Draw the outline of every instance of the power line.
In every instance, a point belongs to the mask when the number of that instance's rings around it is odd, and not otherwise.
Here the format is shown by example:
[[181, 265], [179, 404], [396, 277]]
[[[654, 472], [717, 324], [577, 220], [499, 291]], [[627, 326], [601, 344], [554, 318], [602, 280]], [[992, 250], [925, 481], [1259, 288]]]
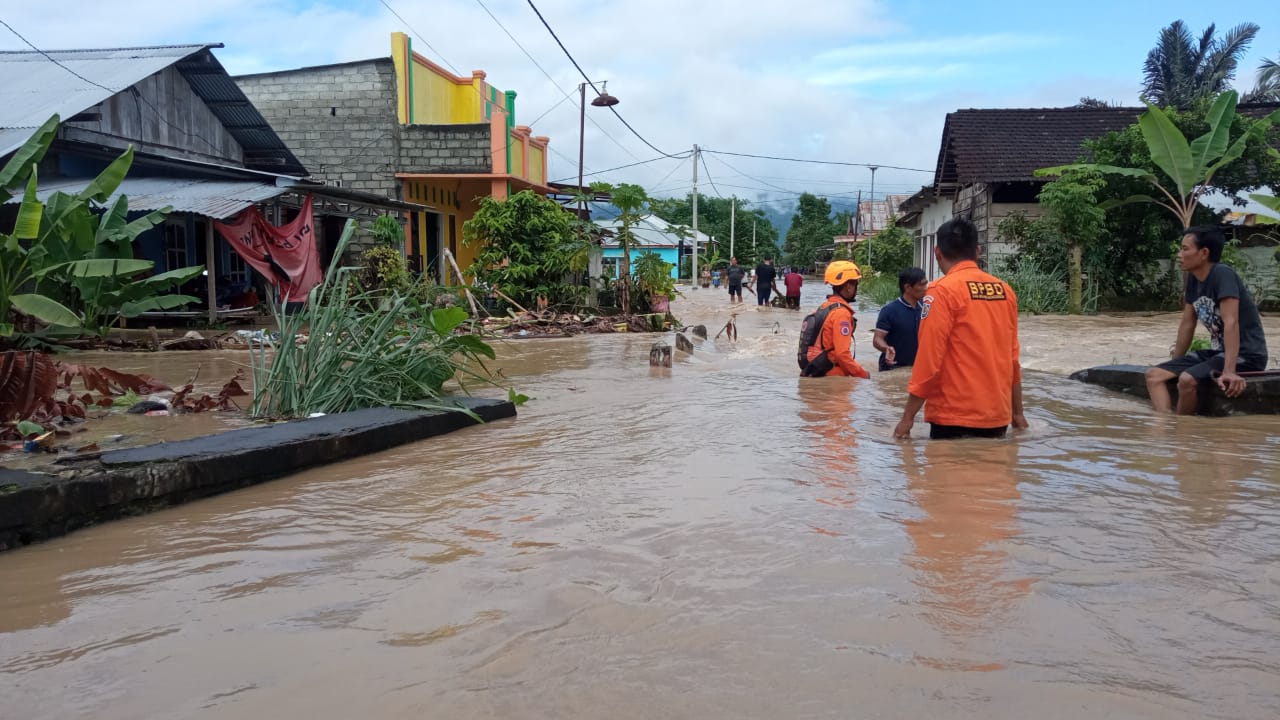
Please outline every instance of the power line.
[[[52, 63], [84, 82], [107, 91], [113, 95], [118, 94], [121, 90], [110, 88], [82, 75], [56, 59], [30, 41], [5, 21], [0, 20], [1, 24], [36, 52]], [[135, 104], [140, 101], [148, 106], [162, 123], [182, 133], [187, 137], [199, 139], [204, 142], [207, 147], [216, 153], [221, 152], [219, 148], [213, 143], [202, 135], [192, 132], [173, 123], [166, 118], [162, 112], [143, 95], [135, 89], [132, 94], [135, 100]]]
[[[573, 102], [571, 93], [563, 89], [554, 78], [533, 56], [487, 7], [482, 0], [475, 0], [480, 6], [524, 54], [542, 73], [557, 90], [564, 94], [565, 99], [569, 99], [575, 108], [579, 107], [578, 102]], [[588, 120], [617, 146], [636, 160], [641, 159], [611, 134], [591, 116], [586, 116]]]
[[[530, 6], [561, 49], [591, 88], [599, 95], [600, 91], [567, 49], [538, 9], [532, 0], [526, 0]], [[678, 156], [664, 152], [649, 141], [631, 126], [620, 114], [615, 107], [609, 106], [611, 111], [626, 128], [646, 145], [655, 151], [667, 157], [674, 158]]]
[[85, 77], [69, 67], [60, 62], [31, 42], [6, 22], [0, 19], [0, 24], [2, 24], [12, 33], [35, 51], [54, 64], [83, 81], [114, 94], [119, 91], [107, 87]]
[[[674, 159], [687, 159], [691, 153], [687, 153], [682, 156], [669, 156], [665, 155], [645, 160], [616, 167], [584, 174], [584, 177], [592, 175], [596, 175], [608, 173], [614, 171], [647, 164], [669, 158]], [[572, 177], [565, 177], [556, 180], [553, 182], [560, 182], [575, 179]]]
[[680, 163], [676, 163], [670, 171], [660, 180], [654, 185], [661, 186], [665, 182], [678, 170], [685, 166]]
[[441, 53], [432, 46], [400, 15], [384, 0], [379, 0], [382, 5], [390, 12], [424, 44], [430, 50], [446, 64], [453, 72], [457, 76], [461, 77], [461, 73], [457, 68], [447, 61]]
[[719, 155], [725, 155], [769, 160], [801, 163], [859, 167], [874, 167], [886, 169], [928, 173], [933, 174], [935, 170], [929, 170], [879, 164], [806, 159], [763, 155], [703, 149], [703, 152]]
[[704, 158], [700, 152], [695, 160], [701, 160], [704, 171], [708, 182], [711, 186], [717, 197], [724, 199], [723, 195], [719, 191], [710, 173]]

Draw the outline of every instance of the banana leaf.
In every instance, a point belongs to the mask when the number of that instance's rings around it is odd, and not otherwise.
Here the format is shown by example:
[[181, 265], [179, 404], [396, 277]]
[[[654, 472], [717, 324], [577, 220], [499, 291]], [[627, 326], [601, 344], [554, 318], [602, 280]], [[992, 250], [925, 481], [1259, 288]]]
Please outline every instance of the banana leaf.
[[34, 173], [34, 167], [42, 159], [56, 134], [60, 117], [55, 113], [39, 128], [26, 141], [0, 170], [0, 203], [6, 202], [13, 197], [10, 188], [21, 183], [24, 175], [28, 171]]
[[194, 303], [199, 302], [198, 298], [185, 295], [159, 295], [124, 303], [120, 308], [120, 315], [127, 318], [135, 317], [143, 312], [164, 311], [182, 308]]
[[13, 232], [13, 236], [20, 240], [33, 240], [38, 237], [43, 211], [43, 205], [37, 198], [37, 171], [33, 166], [18, 213]]
[[1203, 179], [1203, 169], [1195, 165], [1191, 149], [1186, 138], [1163, 110], [1148, 102], [1148, 112], [1142, 114], [1137, 121], [1153, 161], [1176, 184], [1180, 198], [1188, 196]]
[[1217, 97], [1205, 117], [1209, 125], [1209, 131], [1190, 143], [1194, 166], [1202, 170], [1215, 160], [1221, 157], [1228, 149], [1230, 132], [1237, 102], [1236, 92], [1224, 92]]
[[48, 267], [41, 271], [42, 276], [52, 274], [64, 274], [72, 278], [110, 278], [133, 275], [150, 270], [154, 267], [154, 262], [149, 260], [129, 259], [99, 259], [95, 258], [62, 263]]
[[36, 294], [14, 294], [10, 299], [13, 308], [22, 313], [33, 317], [48, 324], [70, 327], [75, 327], [80, 325], [82, 321], [80, 317], [61, 303], [42, 295]]
[[105, 203], [110, 196], [119, 186], [125, 177], [133, 161], [133, 149], [131, 144], [126, 151], [118, 157], [87, 186], [76, 197], [82, 201], [92, 200], [99, 203]]

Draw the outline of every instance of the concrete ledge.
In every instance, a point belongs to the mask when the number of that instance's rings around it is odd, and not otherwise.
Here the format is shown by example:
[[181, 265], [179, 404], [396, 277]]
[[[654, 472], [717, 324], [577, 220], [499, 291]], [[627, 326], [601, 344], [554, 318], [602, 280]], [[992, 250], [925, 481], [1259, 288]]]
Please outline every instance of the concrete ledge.
[[[311, 467], [352, 458], [447, 433], [478, 423], [465, 411], [417, 411], [393, 409], [370, 409], [274, 425], [245, 428], [207, 437], [102, 453], [95, 456], [68, 459], [62, 463], [75, 467], [56, 476], [0, 469], [0, 551], [67, 533], [84, 526], [120, 517], [135, 515], [278, 478]], [[515, 407], [510, 402], [467, 398], [455, 402], [486, 422], [516, 416]]]
[[[1246, 390], [1237, 398], [1229, 398], [1215, 385], [1199, 392], [1197, 398], [1199, 415], [1222, 416], [1237, 414], [1280, 414], [1280, 375], [1246, 376]], [[1075, 372], [1069, 378], [1150, 400], [1145, 378], [1146, 366], [1121, 364], [1095, 367]], [[1172, 398], [1176, 404], [1178, 394], [1176, 381], [1170, 381], [1169, 385]]]

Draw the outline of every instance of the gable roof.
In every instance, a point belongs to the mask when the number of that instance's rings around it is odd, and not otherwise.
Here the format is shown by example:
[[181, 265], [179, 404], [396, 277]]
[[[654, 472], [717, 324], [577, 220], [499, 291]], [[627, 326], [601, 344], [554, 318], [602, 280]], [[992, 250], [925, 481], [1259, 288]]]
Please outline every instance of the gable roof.
[[243, 149], [246, 167], [294, 175], [307, 175], [306, 170], [229, 76], [210, 50], [222, 47], [222, 43], [128, 48], [54, 51], [0, 51], [0, 74], [5, 80], [0, 86], [0, 157], [18, 148], [43, 122], [56, 112], [64, 121], [99, 104], [156, 73], [174, 65], [194, 91]]
[[[632, 228], [637, 247], [679, 247], [680, 237], [670, 230], [674, 225], [652, 214], [640, 218]], [[603, 242], [604, 247], [617, 247], [616, 233], [622, 227], [619, 217], [594, 221], [597, 226], [614, 233]], [[710, 236], [700, 231], [697, 233], [699, 244], [709, 243]], [[692, 234], [686, 243], [692, 244]]]
[[[983, 182], [1045, 181], [1033, 175], [1037, 169], [1076, 162], [1082, 157], [1082, 143], [1135, 124], [1146, 107], [1070, 107], [1029, 109], [963, 109], [947, 114], [934, 178], [936, 187]], [[1280, 108], [1280, 103], [1241, 104], [1237, 111], [1255, 118]]]

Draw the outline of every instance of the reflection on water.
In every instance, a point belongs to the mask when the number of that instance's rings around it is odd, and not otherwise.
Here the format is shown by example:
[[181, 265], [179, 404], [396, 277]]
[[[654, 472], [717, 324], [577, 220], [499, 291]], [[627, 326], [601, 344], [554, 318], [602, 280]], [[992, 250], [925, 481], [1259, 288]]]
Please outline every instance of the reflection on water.
[[[1101, 361], [1145, 359], [1166, 350], [1176, 318], [1025, 318], [1029, 430], [1004, 441], [892, 442], [907, 377], [902, 372], [857, 379], [798, 380], [793, 362], [799, 313], [738, 306], [740, 341], [709, 340], [666, 375], [649, 374], [649, 335], [499, 343], [497, 369], [535, 400], [508, 420], [0, 554], [0, 686], [7, 718], [449, 717], [593, 718], [716, 717], [1272, 718], [1280, 714], [1280, 557], [1280, 418], [1157, 418], [1136, 400], [1067, 381], [1063, 372]], [[677, 311], [715, 331], [729, 316], [723, 293], [697, 291]], [[857, 340], [864, 361], [872, 354], [868, 332]], [[821, 300], [810, 284], [805, 307]]]

